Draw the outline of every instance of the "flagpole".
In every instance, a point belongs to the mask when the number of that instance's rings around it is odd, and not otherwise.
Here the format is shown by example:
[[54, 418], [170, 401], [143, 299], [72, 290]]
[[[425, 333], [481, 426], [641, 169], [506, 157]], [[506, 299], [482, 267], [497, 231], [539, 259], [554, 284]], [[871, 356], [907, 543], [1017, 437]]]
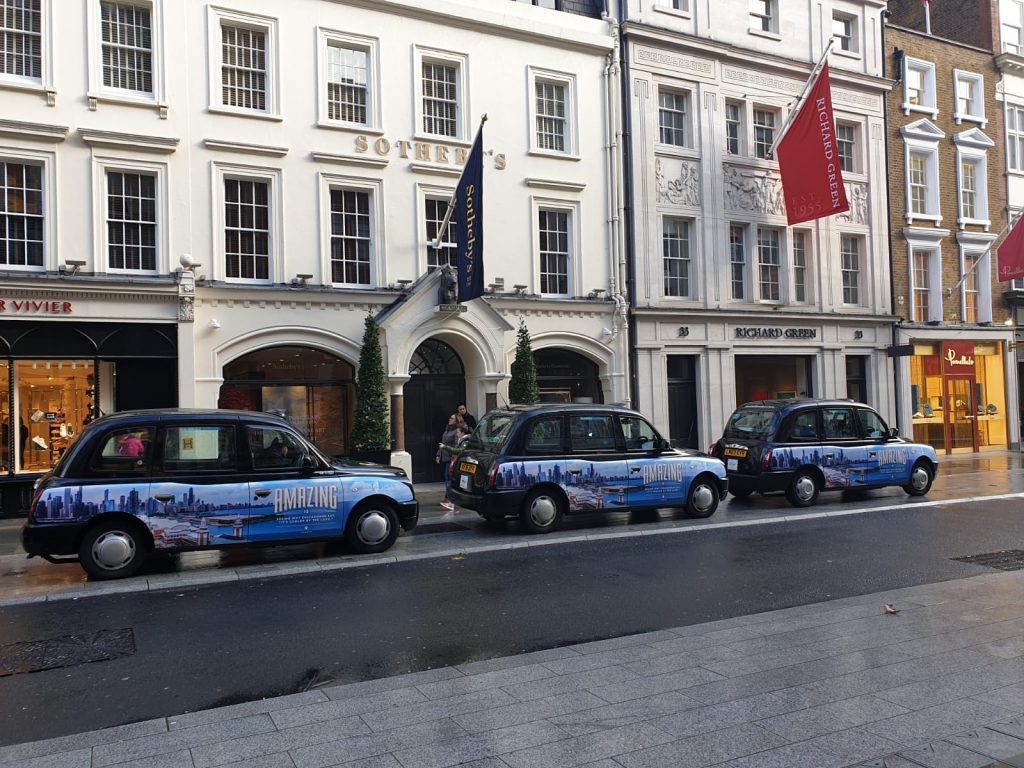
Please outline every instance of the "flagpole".
[[813, 69], [800, 94], [794, 106], [790, 111], [785, 122], [779, 131], [769, 150], [768, 156], [773, 158], [776, 149], [797, 116], [802, 103], [824, 66], [835, 41], [834, 36], [829, 42], [820, 58]]
[[1013, 220], [1008, 222], [1004, 228], [995, 239], [989, 244], [985, 250], [975, 261], [971, 268], [965, 272], [957, 283], [947, 290], [947, 296], [951, 296], [957, 289], [961, 287], [967, 278], [980, 264], [986, 255], [990, 255], [994, 249], [995, 250], [1004, 242], [1014, 226], [1024, 218], [1024, 210]]
[[[444, 217], [437, 231], [437, 233], [431, 245], [435, 250], [439, 248], [441, 239], [443, 237], [454, 211], [456, 203], [456, 197], [454, 193], [451, 197]], [[480, 124], [478, 128], [477, 136], [488, 119], [486, 112], [481, 118]], [[475, 143], [476, 137], [475, 135], [473, 143]]]

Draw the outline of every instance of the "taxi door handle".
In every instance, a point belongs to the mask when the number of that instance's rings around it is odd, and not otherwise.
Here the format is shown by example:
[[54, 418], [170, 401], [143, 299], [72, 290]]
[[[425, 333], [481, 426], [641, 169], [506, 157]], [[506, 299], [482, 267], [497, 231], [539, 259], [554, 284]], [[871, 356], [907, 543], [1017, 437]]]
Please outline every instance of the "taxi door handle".
[[569, 473], [576, 475], [580, 474], [582, 470], [578, 469], [568, 469]]
[[165, 503], [173, 500], [174, 496], [171, 494], [155, 494], [153, 497], [155, 500], [160, 502]]
[[828, 453], [826, 454], [824, 454], [825, 458], [834, 458], [834, 454]]
[[631, 466], [629, 467], [631, 472], [637, 472], [641, 471], [642, 468], [639, 466]]
[[869, 452], [869, 458], [877, 458], [877, 453], [876, 451], [873, 451]]
[[270, 495], [272, 491], [266, 489], [263, 489], [255, 491], [255, 498], [264, 498]]

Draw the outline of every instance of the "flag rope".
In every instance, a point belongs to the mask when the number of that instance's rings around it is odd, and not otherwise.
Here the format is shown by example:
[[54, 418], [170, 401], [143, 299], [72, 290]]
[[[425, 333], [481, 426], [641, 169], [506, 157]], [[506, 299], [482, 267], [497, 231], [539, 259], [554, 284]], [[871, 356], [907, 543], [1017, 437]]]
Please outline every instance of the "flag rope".
[[[435, 237], [431, 246], [435, 250], [439, 248], [442, 239], [453, 214], [455, 209], [456, 201], [456, 196], [453, 192], [448, 204], [445, 215], [438, 229]], [[488, 119], [486, 112], [481, 118], [477, 136]], [[461, 183], [462, 176], [460, 173], [460, 178], [456, 186], [458, 189], [458, 183]], [[475, 143], [476, 137], [475, 135], [472, 143]], [[465, 173], [465, 167], [462, 172]]]
[[835, 38], [831, 38], [822, 55], [812, 70], [810, 75], [797, 99], [795, 104], [788, 114], [786, 120], [776, 136], [768, 152], [769, 158], [774, 158], [777, 148], [799, 113], [801, 106], [824, 66], [835, 42]]

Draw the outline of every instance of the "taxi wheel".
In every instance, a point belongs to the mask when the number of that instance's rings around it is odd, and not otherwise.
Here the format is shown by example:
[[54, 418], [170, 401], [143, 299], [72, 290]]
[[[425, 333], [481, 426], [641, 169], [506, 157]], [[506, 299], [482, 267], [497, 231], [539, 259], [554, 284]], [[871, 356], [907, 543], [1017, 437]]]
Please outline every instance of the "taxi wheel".
[[692, 482], [686, 506], [686, 515], [691, 518], [706, 518], [713, 515], [719, 505], [719, 495], [717, 483], [707, 477], [698, 477]]
[[83, 569], [94, 580], [108, 580], [128, 577], [134, 575], [140, 568], [148, 552], [147, 543], [140, 530], [140, 526], [126, 521], [114, 520], [99, 523], [88, 529], [79, 547], [79, 561]]
[[351, 514], [346, 529], [345, 537], [348, 547], [354, 552], [362, 554], [380, 553], [387, 550], [393, 545], [399, 534], [399, 522], [393, 507], [383, 502], [370, 502], [357, 507]]
[[923, 461], [919, 461], [913, 466], [910, 477], [910, 482], [902, 487], [909, 496], [925, 496], [929, 491], [933, 481], [933, 474], [927, 462]]
[[816, 503], [820, 490], [818, 480], [815, 474], [808, 470], [797, 470], [786, 493], [787, 498], [794, 507], [809, 507]]
[[554, 530], [559, 526], [564, 510], [564, 502], [557, 492], [545, 489], [532, 491], [525, 499], [520, 515], [520, 519], [524, 527], [531, 533], [546, 533]]

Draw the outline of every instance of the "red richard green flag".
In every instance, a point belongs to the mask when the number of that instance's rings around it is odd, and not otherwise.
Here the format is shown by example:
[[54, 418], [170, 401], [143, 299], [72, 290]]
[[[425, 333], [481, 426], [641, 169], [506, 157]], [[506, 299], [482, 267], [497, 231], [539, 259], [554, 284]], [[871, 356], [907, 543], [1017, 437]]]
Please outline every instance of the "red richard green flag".
[[844, 188], [836, 144], [828, 65], [826, 63], [787, 132], [779, 143], [776, 152], [779, 163], [788, 222], [791, 225], [847, 211], [849, 207]]
[[1024, 278], [1024, 226], [1021, 222], [1024, 217], [1018, 217], [1007, 236], [999, 246], [997, 250], [997, 265], [998, 281], [1003, 282]]

